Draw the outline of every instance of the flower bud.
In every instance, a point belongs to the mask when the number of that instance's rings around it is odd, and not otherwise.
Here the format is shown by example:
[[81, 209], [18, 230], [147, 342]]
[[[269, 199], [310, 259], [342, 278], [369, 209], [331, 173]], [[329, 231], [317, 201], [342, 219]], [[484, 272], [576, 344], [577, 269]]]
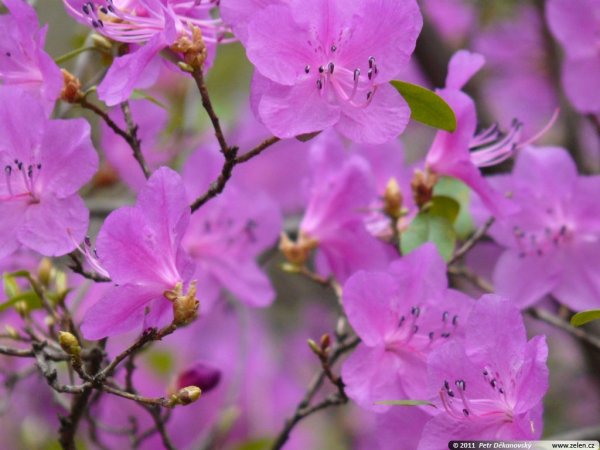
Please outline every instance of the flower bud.
[[178, 283], [172, 291], [165, 291], [164, 296], [173, 303], [173, 321], [176, 325], [181, 326], [189, 324], [197, 317], [197, 313], [199, 306], [199, 302], [196, 297], [197, 289], [195, 281], [191, 281], [187, 294], [183, 294], [183, 286], [181, 282]]
[[387, 183], [383, 198], [384, 202], [384, 211], [386, 215], [394, 219], [400, 218], [403, 214], [402, 206], [403, 204], [403, 196], [400, 189], [398, 183], [395, 178], [391, 178]]
[[198, 363], [181, 373], [177, 379], [176, 383], [176, 387], [180, 389], [186, 386], [196, 386], [204, 393], [206, 393], [217, 387], [221, 379], [221, 371], [215, 367], [205, 363]]
[[19, 336], [19, 335], [16, 329], [10, 325], [5, 325], [5, 331], [8, 336], [13, 339], [17, 339]]
[[202, 390], [196, 386], [188, 386], [181, 389], [175, 394], [171, 396], [166, 405], [166, 406], [171, 407], [178, 405], [188, 405], [194, 402], [200, 398]]
[[185, 64], [189, 67], [192, 71], [196, 69], [202, 69], [207, 57], [207, 51], [205, 43], [203, 39], [201, 29], [192, 25], [191, 27], [191, 37], [186, 35], [181, 36], [171, 48], [174, 51], [183, 54]]
[[61, 69], [63, 74], [63, 88], [61, 92], [61, 99], [66, 102], [71, 103], [76, 103], [83, 99], [84, 94], [81, 90], [81, 83], [79, 79], [65, 69]]
[[301, 231], [299, 238], [296, 242], [292, 241], [285, 233], [281, 234], [279, 249], [291, 265], [298, 267], [302, 267], [307, 261], [311, 251], [318, 246], [318, 241], [305, 235]]
[[72, 356], [77, 356], [81, 353], [81, 348], [77, 339], [71, 332], [60, 331], [58, 334], [59, 343], [62, 349], [68, 354]]
[[38, 269], [38, 279], [44, 286], [49, 287], [52, 277], [53, 267], [51, 260], [48, 258], [43, 258], [40, 262]]
[[314, 353], [318, 356], [321, 356], [322, 354], [321, 348], [314, 340], [310, 339], [308, 339], [307, 342], [308, 345], [313, 352]]
[[329, 334], [326, 333], [322, 335], [320, 342], [321, 348], [323, 351], [328, 349], [330, 347], [331, 341]]
[[430, 202], [433, 196], [433, 189], [437, 181], [437, 175], [432, 173], [427, 170], [424, 172], [417, 169], [411, 182], [411, 187], [413, 192], [413, 196], [416, 204], [421, 209]]

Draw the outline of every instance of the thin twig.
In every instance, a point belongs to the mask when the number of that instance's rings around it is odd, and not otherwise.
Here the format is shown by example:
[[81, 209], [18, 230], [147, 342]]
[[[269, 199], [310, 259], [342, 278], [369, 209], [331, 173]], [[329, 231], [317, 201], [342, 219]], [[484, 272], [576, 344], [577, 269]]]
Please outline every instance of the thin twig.
[[476, 230], [468, 240], [464, 242], [462, 246], [456, 251], [454, 255], [451, 259], [448, 264], [449, 265], [453, 264], [469, 252], [476, 244], [480, 240], [485, 236], [494, 222], [494, 217], [491, 217], [485, 222], [483, 226]]
[[164, 407], [168, 407], [168, 399], [164, 397], [152, 398], [143, 396], [136, 394], [130, 393], [120, 389], [114, 388], [104, 383], [101, 387], [102, 390], [111, 394], [118, 396], [144, 404], [148, 405], [152, 405]]
[[[293, 416], [286, 421], [284, 428], [280, 431], [271, 448], [273, 450], [278, 450], [282, 448], [289, 438], [292, 430], [302, 419], [314, 413], [330, 406], [339, 405], [347, 402], [347, 395], [342, 396], [339, 391], [314, 406], [309, 406], [311, 401], [319, 390], [327, 376], [325, 370], [322, 369], [312, 380], [304, 396], [297, 406]], [[334, 347], [329, 358], [329, 367], [335, 363], [342, 355], [356, 347], [360, 342], [360, 338], [356, 337], [346, 343], [342, 343]]]
[[233, 148], [228, 146], [225, 137], [221, 128], [220, 121], [214, 110], [207, 87], [205, 83], [204, 74], [202, 68], [198, 67], [193, 70], [192, 75], [200, 93], [202, 101], [202, 104], [208, 115], [213, 126], [216, 137], [219, 143], [222, 154], [228, 159], [230, 154], [233, 153]]
[[151, 174], [144, 157], [141, 148], [141, 142], [137, 134], [138, 128], [133, 119], [130, 106], [128, 100], [120, 104], [127, 127], [127, 131], [130, 138], [127, 142], [128, 142], [133, 151], [133, 156], [138, 163], [146, 179], [148, 179]]
[[581, 340], [589, 344], [598, 350], [600, 350], [600, 338], [590, 334], [583, 329], [572, 326], [569, 322], [566, 321], [546, 310], [541, 308], [530, 308], [527, 312], [534, 318], [552, 325], [555, 327], [567, 332]]
[[72, 259], [72, 264], [68, 266], [73, 272], [78, 274], [82, 276], [87, 279], [97, 282], [111, 282], [111, 279], [92, 271], [86, 271], [84, 268], [82, 263], [74, 252], [67, 255]]
[[272, 136], [259, 144], [254, 148], [240, 156], [236, 158], [236, 164], [241, 164], [246, 162], [255, 157], [271, 146], [280, 141], [281, 139], [275, 136]]

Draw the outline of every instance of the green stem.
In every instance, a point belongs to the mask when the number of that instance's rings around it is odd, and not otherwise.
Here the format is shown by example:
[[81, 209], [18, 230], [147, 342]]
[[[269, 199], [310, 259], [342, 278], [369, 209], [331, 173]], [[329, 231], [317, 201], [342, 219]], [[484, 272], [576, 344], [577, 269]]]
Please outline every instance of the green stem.
[[56, 64], [60, 64], [65, 62], [78, 55], [87, 51], [98, 50], [96, 47], [90, 46], [86, 46], [88, 47], [82, 47], [71, 51], [67, 53], [56, 58], [55, 61]]

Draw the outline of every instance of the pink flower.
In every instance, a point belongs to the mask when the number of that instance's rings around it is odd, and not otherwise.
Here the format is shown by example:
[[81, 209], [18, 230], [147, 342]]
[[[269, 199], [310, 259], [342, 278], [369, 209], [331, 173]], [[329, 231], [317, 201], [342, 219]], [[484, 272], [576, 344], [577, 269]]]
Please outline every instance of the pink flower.
[[[267, 306], [274, 300], [275, 294], [268, 277], [257, 263], [258, 256], [264, 251], [275, 244], [281, 230], [282, 222], [279, 207], [262, 192], [247, 190], [243, 191], [236, 186], [234, 179], [221, 195], [201, 207], [192, 217], [188, 232], [183, 241], [183, 246], [197, 264], [196, 276], [199, 289], [206, 304], [210, 307], [221, 295], [221, 290], [227, 290], [241, 301], [250, 306], [261, 307]], [[219, 152], [202, 149], [192, 155], [186, 164], [183, 177], [186, 183], [190, 202], [205, 191], [220, 171], [222, 156]]]
[[91, 141], [89, 124], [84, 119], [48, 120], [39, 100], [19, 88], [2, 86], [0, 90], [0, 164], [3, 171], [0, 182], [0, 258], [9, 255], [22, 245], [47, 256], [60, 256], [72, 251], [83, 239], [88, 227], [89, 213], [77, 191], [94, 175], [98, 165], [98, 158]]
[[300, 241], [312, 242], [318, 246], [316, 261], [319, 272], [326, 274], [332, 273], [339, 282], [343, 282], [356, 271], [362, 269], [383, 269], [388, 263], [387, 250], [382, 242], [368, 232], [365, 223], [366, 211], [375, 197], [374, 182], [368, 163], [357, 155], [343, 160], [343, 149], [326, 148], [326, 143], [313, 148], [313, 155], [315, 161], [310, 195], [305, 214], [300, 225]]
[[374, 404], [379, 401], [406, 399], [423, 399], [427, 394], [423, 380], [426, 375], [426, 359], [430, 352], [449, 340], [461, 335], [473, 301], [460, 292], [448, 289], [445, 264], [433, 244], [428, 243], [389, 266], [388, 271], [372, 272], [360, 271], [348, 279], [343, 288], [343, 304], [350, 323], [362, 342], [343, 365], [342, 374], [348, 395], [362, 407], [384, 412], [390, 407]]
[[[497, 215], [509, 213], [513, 205], [499, 193], [492, 189], [481, 174], [479, 168], [497, 164], [512, 156], [516, 149], [521, 125], [514, 122], [513, 129], [504, 137], [495, 126], [476, 135], [477, 118], [475, 106], [471, 98], [460, 90], [484, 64], [483, 56], [462, 50], [454, 55], [449, 64], [446, 87], [438, 92], [454, 110], [457, 121], [457, 129], [453, 132], [439, 131], [426, 156], [426, 167], [430, 173], [454, 177], [462, 181], [474, 190], [481, 198], [485, 205]], [[470, 152], [473, 147], [476, 151]]]
[[224, 22], [230, 26], [238, 39], [243, 43], [247, 41], [248, 32], [247, 28], [250, 21], [255, 13], [271, 5], [282, 4], [287, 3], [287, 0], [220, 0], [219, 5], [219, 9]]
[[512, 299], [519, 307], [526, 308], [548, 294], [552, 294], [565, 304], [576, 310], [596, 308], [600, 305], [600, 275], [597, 270], [600, 253], [600, 210], [597, 197], [600, 190], [600, 176], [578, 176], [576, 166], [565, 149], [553, 147], [527, 147], [521, 151], [511, 175], [491, 177], [490, 181], [498, 189], [512, 193], [512, 201], [521, 207], [518, 212], [497, 221], [491, 229], [491, 235], [506, 250], [499, 260], [494, 272], [494, 282], [498, 293]]
[[47, 27], [39, 29], [38, 20], [34, 9], [23, 0], [4, 0], [4, 5], [9, 9], [9, 14], [0, 16], [0, 34], [5, 37], [0, 41], [0, 81], [7, 85], [17, 85], [29, 91], [41, 100], [48, 115], [52, 110], [56, 99], [60, 96], [63, 85], [63, 76], [59, 68], [44, 50]]
[[211, 18], [211, 11], [215, 6], [215, 0], [201, 2], [194, 0], [63, 0], [69, 14], [80, 22], [92, 27], [95, 31], [113, 40], [140, 47], [126, 55], [116, 58], [98, 89], [98, 95], [108, 106], [113, 106], [127, 99], [134, 89], [140, 87], [148, 87], [154, 83], [158, 77], [160, 69], [158, 55], [160, 51], [174, 44], [179, 37], [184, 36], [191, 37], [191, 27], [198, 27], [201, 31], [204, 42], [212, 47], [208, 53], [213, 54], [216, 42], [222, 42], [226, 28], [222, 25], [220, 19]]
[[493, 295], [486, 295], [477, 302], [465, 325], [466, 334], [464, 340], [454, 340], [433, 351], [428, 358], [428, 370], [431, 389], [436, 394], [439, 413], [428, 422], [423, 431], [418, 450], [438, 450], [447, 446], [448, 440], [537, 440], [542, 434], [542, 399], [548, 387], [548, 373], [546, 362], [548, 351], [544, 336], [536, 336], [528, 342], [525, 327], [519, 311], [506, 300]]
[[257, 71], [252, 85], [255, 111], [267, 128], [277, 136], [284, 138], [322, 130], [334, 126], [340, 133], [357, 142], [381, 143], [391, 140], [403, 131], [410, 117], [410, 111], [404, 99], [387, 83], [405, 69], [421, 28], [422, 19], [415, 0], [363, 0], [349, 3], [345, 0], [292, 0], [285, 4], [271, 5], [256, 13], [249, 22], [246, 46], [247, 54]]
[[182, 180], [178, 174], [165, 166], [155, 172], [139, 195], [135, 206], [119, 208], [107, 218], [97, 238], [97, 252], [101, 263], [117, 285], [86, 313], [81, 329], [87, 339], [98, 339], [132, 330], [138, 327], [143, 328], [163, 326], [171, 320], [172, 303], [165, 296], [166, 291], [173, 291], [179, 286], [186, 288], [193, 274], [194, 266], [182, 249], [181, 242], [190, 218], [190, 210]]
[[597, 86], [600, 74], [600, 0], [582, 0], [575, 2], [568, 0], [550, 0], [547, 5], [546, 11], [548, 24], [554, 36], [564, 48], [566, 56], [562, 69], [562, 83], [566, 93], [575, 108], [584, 113], [598, 113], [600, 109], [600, 91]]

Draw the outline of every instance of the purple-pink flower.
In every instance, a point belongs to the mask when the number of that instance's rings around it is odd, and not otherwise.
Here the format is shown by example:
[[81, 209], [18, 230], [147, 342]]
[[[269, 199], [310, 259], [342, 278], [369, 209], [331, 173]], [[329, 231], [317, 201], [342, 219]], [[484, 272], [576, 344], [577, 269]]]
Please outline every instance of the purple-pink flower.
[[314, 163], [313, 168], [314, 172], [308, 204], [300, 226], [300, 243], [317, 247], [316, 264], [322, 274], [332, 274], [341, 283], [359, 269], [382, 269], [388, 264], [388, 255], [384, 244], [368, 232], [365, 223], [366, 212], [375, 196], [374, 181], [368, 163], [357, 155], [343, 161], [343, 149], [326, 148], [327, 141], [313, 148]]
[[[258, 307], [268, 306], [274, 299], [275, 294], [268, 276], [258, 265], [257, 258], [264, 251], [275, 244], [280, 232], [282, 223], [280, 211], [276, 204], [263, 193], [255, 189], [242, 191], [232, 182], [221, 195], [203, 206], [192, 216], [188, 232], [183, 241], [183, 246], [197, 264], [197, 268], [195, 277], [205, 305], [211, 306], [220, 297], [223, 290], [229, 291], [238, 299], [248, 305]], [[186, 163], [183, 174], [190, 202], [205, 191], [220, 172], [223, 157], [219, 152], [204, 148], [194, 153]]]
[[429, 382], [432, 394], [436, 397], [437, 413], [424, 428], [418, 450], [438, 450], [446, 447], [449, 440], [537, 440], [542, 434], [542, 401], [548, 387], [548, 371], [546, 364], [548, 350], [544, 336], [537, 336], [528, 341], [525, 327], [520, 313], [508, 300], [492, 295], [485, 295], [478, 301], [466, 322], [464, 340], [454, 340], [436, 349], [430, 354], [427, 362]]
[[575, 310], [598, 308], [600, 304], [600, 275], [597, 269], [600, 262], [600, 207], [597, 199], [600, 188], [600, 176], [578, 176], [575, 164], [566, 150], [555, 147], [527, 147], [521, 151], [512, 174], [491, 177], [490, 181], [498, 190], [511, 193], [512, 201], [520, 207], [517, 212], [496, 221], [490, 232], [493, 238], [506, 250], [500, 258], [495, 269], [493, 278], [498, 293], [509, 298], [522, 308], [528, 307], [546, 295], [551, 294]]
[[600, 79], [600, 0], [580, 0], [575, 2], [568, 0], [551, 0], [547, 2], [546, 13], [549, 26], [554, 36], [565, 49], [565, 58], [562, 68], [562, 84], [569, 99], [576, 109], [585, 113], [598, 113], [600, 109], [600, 89], [598, 89], [598, 79]]
[[163, 167], [155, 172], [140, 193], [135, 206], [119, 208], [107, 218], [97, 238], [97, 253], [100, 261], [116, 285], [97, 303], [89, 309], [83, 320], [82, 331], [86, 339], [98, 339], [136, 329], [162, 326], [174, 319], [171, 313], [173, 306], [172, 299], [166, 298], [169, 293], [182, 295], [188, 287], [190, 292], [194, 290], [190, 283], [195, 267], [180, 245], [189, 222], [190, 210], [184, 186], [180, 176], [169, 168]]
[[422, 19], [415, 0], [363, 0], [348, 3], [344, 0], [291, 0], [284, 4], [270, 5], [253, 15], [248, 25], [245, 47], [249, 58], [257, 70], [252, 87], [255, 112], [268, 129], [277, 136], [286, 138], [335, 127], [340, 133], [357, 142], [381, 143], [391, 140], [403, 131], [410, 117], [410, 111], [406, 102], [388, 82], [393, 79], [406, 67], [422, 25]]
[[0, 90], [0, 164], [3, 171], [0, 182], [0, 258], [9, 255], [22, 246], [48, 256], [60, 256], [72, 251], [85, 236], [88, 227], [89, 213], [77, 192], [94, 175], [98, 165], [98, 158], [91, 141], [89, 124], [84, 119], [56, 120], [48, 119], [38, 98], [16, 87], [2, 86]]
[[376, 406], [376, 402], [404, 399], [423, 399], [427, 393], [425, 383], [427, 355], [442, 344], [463, 334], [464, 326], [474, 300], [459, 292], [448, 288], [445, 263], [433, 245], [428, 243], [390, 265], [387, 271], [372, 272], [360, 271], [348, 279], [343, 288], [343, 305], [350, 323], [362, 342], [343, 365], [342, 374], [348, 396], [365, 408], [386, 411], [390, 406]]
[[0, 81], [7, 85], [16, 85], [27, 90], [41, 100], [47, 113], [51, 112], [57, 99], [60, 95], [63, 85], [63, 76], [59, 68], [44, 50], [47, 27], [39, 28], [37, 16], [34, 9], [24, 0], [3, 0], [4, 5], [9, 9], [9, 14], [0, 16], [0, 34], [4, 37], [0, 41]]
[[449, 64], [446, 86], [437, 93], [451, 106], [455, 113], [458, 127], [454, 132], [438, 131], [425, 160], [426, 168], [429, 173], [454, 177], [462, 181], [474, 190], [486, 205], [498, 215], [511, 211], [511, 204], [502, 195], [491, 188], [478, 168], [497, 164], [512, 156], [517, 147], [520, 129], [520, 123], [514, 123], [510, 132], [504, 136], [499, 131], [497, 127], [493, 126], [476, 135], [477, 117], [474, 101], [461, 90], [470, 79], [484, 65], [484, 58], [480, 55], [461, 50], [454, 55]]
[[181, 37], [192, 38], [192, 27], [201, 29], [203, 42], [211, 47], [209, 54], [213, 55], [216, 42], [225, 42], [224, 35], [227, 30], [218, 19], [212, 18], [211, 11], [217, 4], [214, 0], [203, 2], [192, 0], [63, 0], [69, 14], [80, 22], [92, 27], [95, 31], [113, 40], [131, 45], [135, 50], [130, 53], [116, 58], [98, 89], [98, 95], [108, 106], [113, 106], [127, 99], [135, 88], [147, 87], [153, 84], [159, 76], [160, 62], [157, 58], [160, 51], [171, 46]]

